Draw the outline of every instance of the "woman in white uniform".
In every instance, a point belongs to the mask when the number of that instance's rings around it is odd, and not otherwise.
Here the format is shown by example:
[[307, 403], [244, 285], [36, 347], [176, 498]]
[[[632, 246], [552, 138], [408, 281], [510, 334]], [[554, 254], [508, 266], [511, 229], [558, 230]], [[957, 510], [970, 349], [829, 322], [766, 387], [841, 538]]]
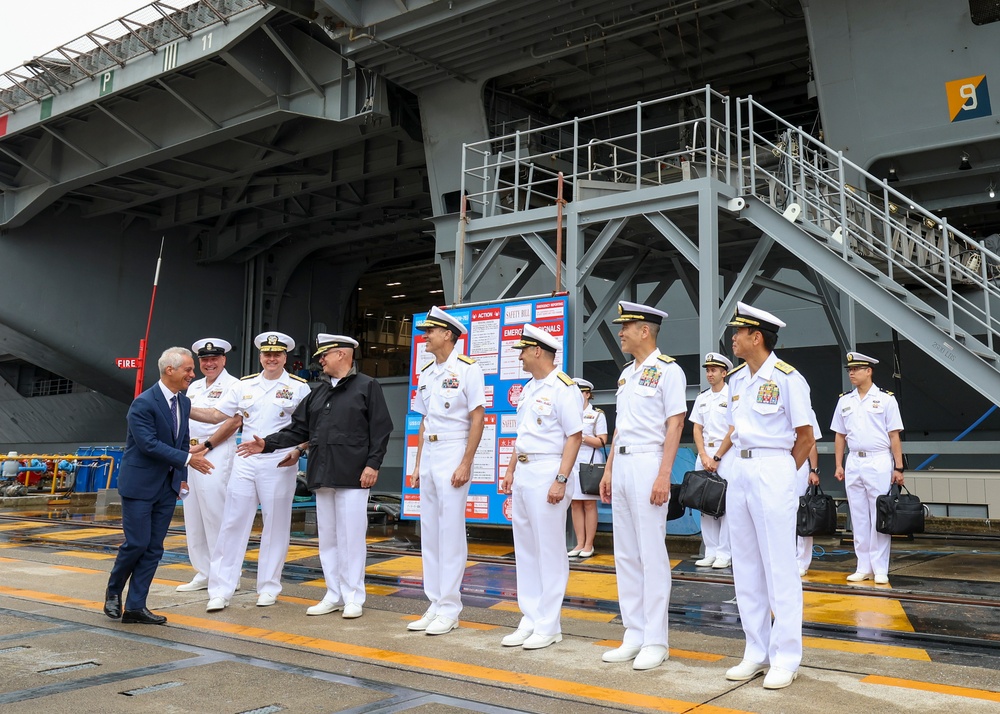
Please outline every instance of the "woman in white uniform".
[[604, 448], [608, 435], [607, 420], [603, 411], [591, 405], [593, 383], [581, 378], [574, 379], [582, 394], [584, 401], [583, 424], [583, 440], [579, 453], [578, 462], [574, 467], [572, 476], [575, 485], [571, 507], [572, 521], [577, 541], [575, 547], [567, 553], [569, 557], [590, 558], [594, 553], [594, 540], [598, 524], [597, 502], [600, 496], [583, 493], [580, 482], [580, 463], [604, 464], [605, 460]]

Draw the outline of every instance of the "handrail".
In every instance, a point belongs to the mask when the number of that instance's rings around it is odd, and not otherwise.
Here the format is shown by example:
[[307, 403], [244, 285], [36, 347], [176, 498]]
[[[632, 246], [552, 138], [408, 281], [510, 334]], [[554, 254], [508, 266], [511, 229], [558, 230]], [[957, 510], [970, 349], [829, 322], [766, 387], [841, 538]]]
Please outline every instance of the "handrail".
[[[934, 323], [953, 338], [971, 332], [985, 332], [986, 345], [991, 351], [1000, 332], [1000, 321], [993, 314], [991, 302], [1000, 299], [1000, 256], [949, 224], [946, 219], [924, 209], [903, 194], [810, 135], [788, 123], [749, 97], [738, 101], [738, 119], [741, 162], [738, 190], [742, 195], [754, 195], [780, 213], [791, 203], [800, 204], [803, 224], [827, 239], [826, 246], [846, 259], [853, 253], [863, 257], [888, 280], [927, 291], [924, 301], [937, 298], [942, 304]], [[870, 192], [854, 188], [853, 183], [879, 187]]]
[[59, 477], [59, 461], [83, 461], [92, 460], [109, 462], [108, 467], [107, 488], [109, 488], [113, 476], [115, 456], [105, 454], [101, 455], [57, 454], [17, 454], [19, 455], [6, 457], [0, 456], [0, 462], [29, 460], [33, 459], [41, 461], [51, 461], [53, 466], [51, 494], [57, 493], [56, 484]]
[[45, 99], [114, 67], [123, 67], [130, 61], [149, 53], [155, 54], [159, 48], [183, 38], [191, 39], [192, 33], [217, 24], [227, 24], [230, 18], [252, 8], [266, 6], [265, 0], [189, 0], [181, 9], [157, 0], [6, 72], [0, 73], [0, 111], [14, 112], [22, 106]]

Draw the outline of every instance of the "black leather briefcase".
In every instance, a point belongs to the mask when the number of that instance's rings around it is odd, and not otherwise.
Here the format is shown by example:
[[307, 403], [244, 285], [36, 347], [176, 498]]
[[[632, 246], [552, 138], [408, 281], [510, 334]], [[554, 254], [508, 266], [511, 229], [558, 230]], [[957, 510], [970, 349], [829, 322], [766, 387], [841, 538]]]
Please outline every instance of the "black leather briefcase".
[[688, 471], [684, 477], [680, 500], [685, 507], [701, 511], [703, 514], [719, 518], [725, 514], [727, 481], [717, 474], [703, 470]]
[[906, 535], [925, 532], [925, 514], [924, 507], [917, 496], [912, 494], [903, 486], [896, 484], [892, 484], [888, 493], [877, 497], [876, 502], [876, 530], [880, 533], [891, 535]]
[[683, 483], [671, 483], [671, 493], [667, 511], [666, 521], [679, 519], [685, 515], [686, 509], [681, 500], [681, 495], [683, 488]]
[[796, 531], [798, 536], [805, 537], [832, 535], [836, 532], [837, 524], [837, 508], [833, 498], [823, 492], [819, 485], [810, 485], [804, 495], [800, 496], [797, 516]]

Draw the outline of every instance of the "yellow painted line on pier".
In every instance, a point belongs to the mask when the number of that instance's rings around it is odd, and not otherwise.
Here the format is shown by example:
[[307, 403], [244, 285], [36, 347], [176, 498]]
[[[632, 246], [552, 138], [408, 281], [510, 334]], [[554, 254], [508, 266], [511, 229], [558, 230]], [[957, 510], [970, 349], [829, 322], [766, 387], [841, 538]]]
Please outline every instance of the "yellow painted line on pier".
[[856, 654], [872, 655], [902, 659], [931, 662], [931, 658], [925, 650], [921, 649], [861, 642], [856, 642], [814, 637], [803, 637], [803, 646], [813, 649], [819, 649]]
[[18, 521], [11, 523], [7, 523], [0, 525], [0, 531], [17, 530], [32, 528], [50, 527], [54, 524], [51, 523]]
[[[610, 622], [616, 618], [617, 614], [613, 613], [599, 612], [565, 607], [561, 609], [561, 617], [572, 619], [596, 622]], [[520, 611], [516, 601], [501, 601], [490, 606], [488, 609], [498, 611], [519, 613]]]
[[36, 535], [40, 540], [61, 542], [70, 541], [84, 540], [92, 538], [113, 536], [118, 537], [122, 535], [120, 531], [104, 528], [82, 528]]
[[859, 680], [865, 684], [875, 684], [936, 693], [973, 699], [977, 699], [996, 702], [1000, 703], [1000, 692], [933, 683], [887, 677], [875, 675], [870, 675]]
[[909, 632], [915, 631], [899, 600], [864, 595], [803, 592], [803, 620], [807, 622], [828, 623], [861, 628], [880, 629]]

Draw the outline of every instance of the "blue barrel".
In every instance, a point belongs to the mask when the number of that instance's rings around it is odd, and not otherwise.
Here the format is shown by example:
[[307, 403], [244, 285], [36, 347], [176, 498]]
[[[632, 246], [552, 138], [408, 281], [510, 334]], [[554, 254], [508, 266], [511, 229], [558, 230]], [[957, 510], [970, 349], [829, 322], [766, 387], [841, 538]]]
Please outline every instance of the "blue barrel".
[[[109, 465], [106, 460], [95, 461], [79, 460], [80, 465], [76, 473], [76, 480], [74, 490], [78, 492], [95, 492], [106, 488]], [[111, 465], [111, 488], [116, 488], [121, 461], [124, 449], [119, 446], [87, 446], [78, 448], [77, 456], [112, 456], [114, 460]]]

